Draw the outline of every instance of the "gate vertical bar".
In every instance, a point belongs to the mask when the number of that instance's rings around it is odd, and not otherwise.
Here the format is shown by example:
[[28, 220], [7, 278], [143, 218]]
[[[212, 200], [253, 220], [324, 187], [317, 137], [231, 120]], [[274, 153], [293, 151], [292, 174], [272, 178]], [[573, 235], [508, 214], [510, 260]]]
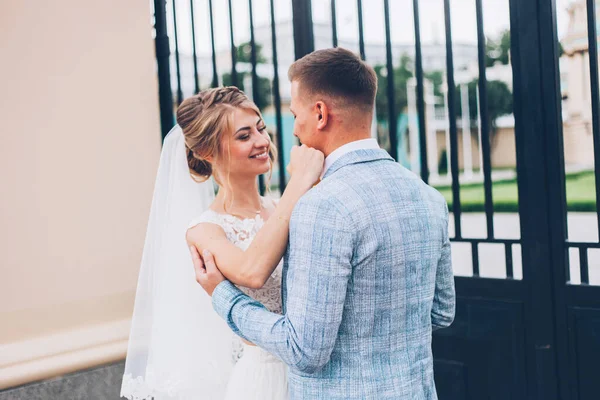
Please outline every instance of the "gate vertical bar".
[[419, 127], [420, 165], [420, 174], [423, 181], [427, 183], [429, 178], [429, 173], [427, 147], [426, 126], [426, 120], [424, 98], [424, 83], [422, 57], [420, 25], [419, 0], [413, 0], [413, 13], [415, 36], [415, 62], [416, 84], [416, 98]]
[[542, 75], [542, 103], [543, 109], [546, 113], [544, 120], [544, 132], [546, 140], [546, 169], [548, 188], [546, 198], [548, 202], [548, 217], [550, 229], [550, 240], [549, 247], [552, 258], [550, 264], [552, 268], [548, 271], [547, 266], [542, 266], [546, 273], [551, 272], [552, 283], [548, 291], [552, 300], [548, 302], [554, 306], [555, 356], [557, 360], [558, 386], [558, 398], [572, 398], [566, 378], [569, 372], [568, 334], [565, 328], [568, 324], [565, 296], [568, 266], [569, 264], [566, 244], [567, 238], [567, 210], [564, 151], [560, 82], [558, 37], [557, 28], [556, 4], [555, 0], [538, 0], [538, 5], [540, 24], [539, 44], [541, 52], [541, 62], [539, 71]]
[[166, 13], [166, 0], [154, 0], [155, 26], [156, 33], [155, 42], [155, 48], [157, 61], [159, 96], [160, 115], [161, 125], [161, 135], [163, 140], [174, 125], [173, 102], [170, 73], [170, 65], [169, 60], [170, 56], [169, 41], [167, 32]]
[[314, 40], [312, 16], [312, 11], [311, 0], [292, 0], [293, 28], [295, 52], [295, 60], [301, 58], [305, 55], [314, 51]]
[[583, 246], [579, 248], [580, 264], [580, 269], [581, 283], [584, 284], [589, 284], [589, 267], [588, 254], [588, 250], [587, 248]]
[[196, 37], [195, 25], [195, 21], [194, 4], [195, 0], [190, 0], [190, 5], [191, 27], [192, 38], [193, 56], [194, 78], [194, 88], [195, 86], [194, 95], [200, 91], [199, 84], [199, 79], [197, 61]]
[[274, 4], [274, 0], [270, 0], [271, 33], [272, 47], [272, 62], [274, 71], [273, 82], [273, 88], [274, 104], [276, 116], [276, 132], [278, 145], [279, 183], [280, 193], [283, 194], [286, 186], [286, 169], [283, 151], [283, 127], [281, 105], [281, 99], [279, 83], [279, 78], [277, 49], [276, 30]]
[[338, 47], [337, 23], [336, 8], [336, 0], [331, 0], [331, 7], [332, 39], [332, 46], [334, 47]]
[[261, 104], [259, 92], [258, 82], [257, 67], [257, 57], [255, 37], [254, 27], [253, 8], [252, 0], [248, 0], [249, 13], [250, 33], [251, 60], [251, 71], [252, 93], [253, 100], [259, 109], [263, 108], [265, 104]]
[[599, 237], [600, 239], [600, 106], [599, 89], [597, 36], [596, 21], [596, 4], [595, 0], [587, 0], [587, 15], [588, 37], [589, 60], [590, 70], [591, 97], [592, 107], [593, 133], [594, 162], [595, 170], [596, 208]]
[[390, 154], [397, 162], [398, 158], [398, 137], [397, 120], [395, 100], [396, 96], [394, 82], [394, 74], [392, 54], [391, 44], [389, 0], [384, 0], [385, 36], [386, 34], [386, 65], [387, 87], [388, 113], [388, 131], [390, 143]]
[[479, 109], [480, 119], [479, 123], [481, 135], [480, 136], [480, 143], [482, 158], [482, 164], [479, 168], [483, 170], [484, 183], [484, 198], [486, 221], [488, 239], [494, 239], [493, 202], [492, 192], [491, 161], [488, 108], [486, 67], [485, 60], [486, 55], [485, 46], [485, 37], [483, 19], [482, 0], [476, 0], [477, 35], [478, 41], [478, 54], [479, 82], [478, 86], [479, 92]]
[[357, 0], [358, 25], [359, 35], [359, 48], [360, 56], [363, 61], [366, 60], [365, 46], [364, 37], [363, 15], [362, 0]]
[[479, 255], [478, 244], [477, 242], [473, 242], [471, 243], [472, 263], [472, 273], [474, 277], [479, 277], [480, 275], [479, 260]]
[[216, 57], [215, 41], [214, 32], [214, 20], [213, 13], [212, 0], [208, 0], [209, 8], [210, 27], [211, 41], [212, 64], [213, 74], [212, 78], [211, 87], [214, 88], [219, 85], [217, 68]]
[[452, 32], [451, 25], [450, 4], [450, 0], [444, 0], [445, 27], [446, 41], [447, 88], [447, 106], [449, 123], [450, 149], [449, 148], [452, 180], [452, 189], [453, 199], [452, 210], [454, 218], [455, 238], [457, 239], [462, 237], [461, 220], [460, 186], [459, 179], [458, 148], [456, 117], [455, 104], [456, 106], [456, 91], [454, 79], [454, 69], [452, 43]]
[[565, 298], [567, 254], [565, 247], [566, 227], [564, 164], [558, 61], [558, 44], [556, 28], [556, 13], [554, 1], [540, 0], [532, 1], [510, 0], [511, 39], [514, 91], [515, 137], [517, 157], [518, 187], [522, 245], [523, 279], [529, 289], [525, 309], [526, 331], [527, 385], [528, 397], [534, 399], [564, 399], [571, 398], [567, 384], [568, 370], [566, 302]]
[[[253, 5], [252, 0], [248, 0], [249, 13], [250, 33], [251, 59], [251, 68], [252, 94], [253, 100], [259, 109], [261, 109], [265, 106], [261, 103], [260, 99], [259, 82], [257, 72], [257, 57], [255, 37], [254, 26], [253, 9]], [[258, 178], [259, 186], [260, 195], [264, 195], [266, 190], [265, 183], [265, 177], [261, 174]]]
[[229, 21], [230, 31], [231, 60], [232, 64], [231, 69], [231, 85], [238, 87], [238, 79], [236, 67], [237, 61], [237, 49], [235, 45], [233, 19], [232, 0], [228, 0]]
[[505, 256], [506, 270], [507, 278], [512, 279], [514, 278], [513, 257], [512, 250], [512, 244], [506, 244], [505, 247]]
[[181, 77], [180, 66], [179, 51], [178, 38], [177, 21], [177, 17], [176, 0], [172, 0], [173, 17], [174, 31], [175, 53], [176, 72], [177, 86], [177, 104], [179, 105], [183, 100], [183, 95], [181, 85]]

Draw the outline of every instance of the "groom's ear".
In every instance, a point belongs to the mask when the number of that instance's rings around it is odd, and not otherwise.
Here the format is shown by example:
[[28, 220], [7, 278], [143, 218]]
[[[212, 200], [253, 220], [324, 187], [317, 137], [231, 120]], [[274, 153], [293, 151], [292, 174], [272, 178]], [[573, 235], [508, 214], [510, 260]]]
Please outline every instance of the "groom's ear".
[[318, 121], [317, 122], [317, 129], [321, 130], [325, 128], [327, 126], [329, 119], [330, 115], [329, 114], [329, 109], [325, 102], [321, 101], [318, 101], [315, 105], [315, 109], [316, 107]]

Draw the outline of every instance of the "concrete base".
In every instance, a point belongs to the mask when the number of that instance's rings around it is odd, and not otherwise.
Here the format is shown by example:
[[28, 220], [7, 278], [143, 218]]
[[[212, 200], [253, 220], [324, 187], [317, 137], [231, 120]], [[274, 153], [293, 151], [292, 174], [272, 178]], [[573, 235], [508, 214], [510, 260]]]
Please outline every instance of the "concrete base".
[[20, 387], [8, 389], [0, 392], [0, 400], [115, 400], [120, 398], [119, 394], [124, 366], [124, 362], [108, 365], [101, 367], [58, 377], [45, 381], [28, 384]]

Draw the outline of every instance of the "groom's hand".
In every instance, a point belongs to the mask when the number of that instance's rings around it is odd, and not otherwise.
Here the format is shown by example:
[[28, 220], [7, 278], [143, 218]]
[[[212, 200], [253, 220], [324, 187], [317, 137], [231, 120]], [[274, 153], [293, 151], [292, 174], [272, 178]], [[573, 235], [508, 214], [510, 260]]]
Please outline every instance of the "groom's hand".
[[209, 295], [212, 296], [212, 294], [217, 285], [226, 279], [217, 267], [215, 263], [213, 255], [208, 250], [204, 250], [201, 258], [195, 246], [191, 246], [190, 248], [192, 255], [196, 278], [196, 280]]

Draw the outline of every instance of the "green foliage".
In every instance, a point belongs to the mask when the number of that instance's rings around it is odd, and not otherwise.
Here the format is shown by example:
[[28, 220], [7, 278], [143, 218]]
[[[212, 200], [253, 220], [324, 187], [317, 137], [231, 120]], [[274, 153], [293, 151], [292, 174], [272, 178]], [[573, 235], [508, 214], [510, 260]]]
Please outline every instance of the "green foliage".
[[[261, 109], [271, 103], [271, 84], [269, 79], [258, 76], [258, 96], [253, 100], [258, 106]], [[251, 51], [252, 47], [248, 41], [239, 45], [236, 50], [237, 62], [251, 64]], [[249, 88], [244, 88], [244, 80], [246, 76], [250, 76], [252, 72], [237, 72], [237, 87], [239, 88], [251, 96], [253, 94], [248, 92]], [[257, 64], [262, 64], [268, 62], [262, 53], [263, 46], [259, 44], [256, 44], [256, 52]], [[230, 86], [233, 84], [231, 72], [222, 74], [222, 81], [224, 86]]]
[[[496, 121], [498, 117], [511, 114], [513, 111], [513, 95], [505, 82], [494, 80], [487, 82], [487, 91], [488, 113], [490, 127], [490, 131], [496, 130]], [[477, 120], [477, 95], [476, 93], [478, 82], [477, 78], [468, 83], [469, 110], [470, 120]], [[456, 114], [459, 118], [462, 114], [462, 108], [460, 94], [460, 90], [457, 86], [456, 93]]]
[[446, 149], [443, 149], [441, 153], [440, 158], [438, 164], [438, 172], [440, 175], [447, 174], [448, 172], [448, 167], [447, 169], [448, 163], [448, 155]]
[[[249, 41], [241, 44], [237, 47], [236, 56], [238, 62], [242, 62], [251, 63], [251, 53], [252, 47]], [[261, 44], [256, 43], [255, 46], [256, 52], [257, 64], [263, 64], [267, 62], [267, 61], [263, 54], [262, 55], [263, 47]]]
[[424, 75], [425, 78], [433, 83], [434, 93], [435, 97], [440, 97], [443, 95], [441, 90], [443, 82], [444, 77], [444, 73], [441, 71], [434, 71], [430, 72], [425, 72]]
[[500, 34], [498, 38], [494, 39], [490, 38], [486, 38], [486, 67], [490, 67], [498, 62], [504, 65], [508, 65], [510, 57], [510, 30], [505, 30]]
[[[397, 117], [407, 106], [407, 83], [409, 79], [413, 77], [412, 66], [412, 60], [407, 54], [403, 54], [400, 59], [399, 67], [393, 69], [393, 76], [395, 91], [395, 111]], [[373, 68], [377, 74], [378, 82], [378, 87], [376, 97], [376, 105], [378, 118], [388, 119], [388, 105], [387, 86], [388, 82], [386, 65], [378, 65]]]
[[[511, 114], [513, 110], [513, 103], [512, 94], [508, 86], [503, 81], [487, 81], [487, 95], [489, 123], [488, 131], [493, 135], [496, 128], [496, 121], [498, 117]], [[414, 65], [409, 55], [404, 54], [400, 57], [399, 64], [394, 70], [393, 75], [395, 90], [395, 112], [398, 117], [407, 108], [407, 82], [414, 77]], [[378, 117], [385, 120], [388, 118], [387, 71], [386, 66], [377, 64], [374, 68], [378, 78], [378, 87], [376, 97], [376, 105]], [[510, 34], [507, 30], [500, 37], [497, 42], [488, 41], [488, 58], [508, 63], [508, 54], [510, 47]], [[424, 77], [433, 83], [434, 96], [442, 97], [442, 86], [444, 79], [444, 71], [431, 71], [424, 73]], [[468, 83], [470, 116], [472, 120], [477, 120], [477, 96], [475, 92], [477, 87], [477, 78]], [[457, 87], [456, 105], [457, 117], [461, 116], [460, 92]]]
[[[595, 189], [595, 178], [593, 172], [585, 172], [566, 176], [567, 211], [596, 212]], [[516, 179], [506, 181], [494, 182], [492, 186], [492, 194], [495, 212], [518, 212], [518, 188]], [[461, 185], [460, 192], [461, 210], [465, 212], [482, 212], [485, 210], [484, 201], [484, 192], [482, 184], [467, 184]], [[452, 188], [447, 186], [437, 188], [445, 198], [450, 208], [452, 207]]]

